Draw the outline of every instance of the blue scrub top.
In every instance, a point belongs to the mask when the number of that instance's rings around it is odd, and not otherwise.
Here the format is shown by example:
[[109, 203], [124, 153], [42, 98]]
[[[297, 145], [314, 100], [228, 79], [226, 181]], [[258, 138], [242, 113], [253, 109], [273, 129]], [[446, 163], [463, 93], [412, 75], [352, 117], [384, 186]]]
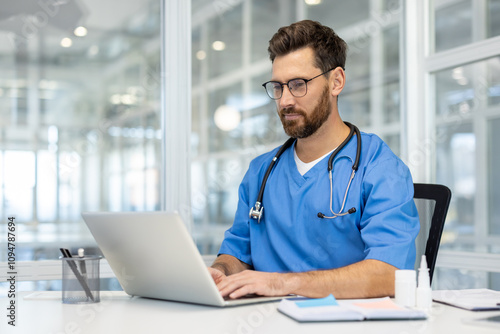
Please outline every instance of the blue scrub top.
[[[319, 162], [303, 176], [298, 171], [293, 155], [294, 145], [284, 152], [268, 178], [263, 197], [263, 216], [260, 222], [249, 218], [250, 208], [254, 206], [265, 173], [278, 148], [253, 159], [239, 189], [239, 202], [233, 225], [226, 232], [219, 254], [229, 254], [248, 264], [258, 271], [277, 272], [300, 272], [313, 270], [338, 268], [366, 259], [380, 260], [401, 269], [413, 269], [415, 261], [415, 239], [420, 229], [418, 215], [413, 199], [413, 182], [408, 168], [377, 135], [362, 133], [362, 148], [359, 168], [352, 182], [344, 209], [357, 208], [355, 213], [333, 219], [322, 219], [317, 216], [319, 211], [330, 217], [330, 186], [327, 168], [329, 156]], [[333, 167], [333, 212], [340, 210], [355, 158], [357, 141], [354, 135], [349, 143], [335, 157]]]

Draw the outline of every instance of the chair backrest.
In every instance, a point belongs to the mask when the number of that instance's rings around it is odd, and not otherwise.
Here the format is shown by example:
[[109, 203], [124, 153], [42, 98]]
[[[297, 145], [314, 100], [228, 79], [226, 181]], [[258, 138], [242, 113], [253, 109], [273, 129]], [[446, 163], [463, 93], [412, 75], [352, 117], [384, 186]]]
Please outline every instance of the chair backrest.
[[432, 282], [432, 279], [443, 229], [447, 213], [451, 198], [451, 192], [449, 188], [443, 185], [414, 183], [414, 198], [420, 218], [420, 231], [416, 241], [416, 252], [417, 256], [415, 265], [415, 269], [418, 269], [422, 255], [425, 254], [430, 273], [430, 278]]

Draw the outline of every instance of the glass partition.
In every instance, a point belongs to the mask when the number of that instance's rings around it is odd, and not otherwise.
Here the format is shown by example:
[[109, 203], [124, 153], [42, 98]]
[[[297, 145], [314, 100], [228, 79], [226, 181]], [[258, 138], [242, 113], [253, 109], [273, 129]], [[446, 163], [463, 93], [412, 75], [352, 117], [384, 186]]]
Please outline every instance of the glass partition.
[[[497, 196], [496, 158], [500, 153], [496, 140], [499, 114], [498, 101], [500, 82], [500, 57], [495, 57], [486, 60], [436, 72], [433, 76], [436, 89], [436, 182], [448, 185], [452, 190], [453, 196], [445, 229], [446, 236], [441, 249], [448, 249], [484, 252], [486, 245], [496, 243], [491, 237], [498, 233], [500, 227], [496, 202]], [[479, 210], [486, 210], [485, 220], [478, 220]], [[482, 154], [481, 143], [486, 149], [487, 156]]]
[[500, 35], [500, 24], [498, 18], [500, 14], [500, 0], [433, 0], [431, 2], [434, 21], [434, 45], [431, 45], [435, 52], [445, 51], [457, 47], [464, 46], [470, 43], [479, 41]]
[[473, 0], [467, 0], [450, 1], [444, 0], [437, 0], [432, 2], [434, 3], [435, 31], [435, 52], [438, 52], [467, 44], [473, 42], [472, 13]]
[[[95, 245], [80, 217], [81, 211], [126, 211], [159, 209], [159, 174], [161, 157], [160, 100], [160, 0], [142, 1], [128, 1], [106, 0], [99, 2], [79, 0], [75, 1], [27, 2], [21, 7], [3, 2], [0, 20], [0, 232], [5, 230], [7, 217], [15, 217], [18, 227], [18, 260], [57, 259], [59, 247], [86, 247], [90, 253]], [[5, 261], [6, 252], [0, 252], [0, 261]]]

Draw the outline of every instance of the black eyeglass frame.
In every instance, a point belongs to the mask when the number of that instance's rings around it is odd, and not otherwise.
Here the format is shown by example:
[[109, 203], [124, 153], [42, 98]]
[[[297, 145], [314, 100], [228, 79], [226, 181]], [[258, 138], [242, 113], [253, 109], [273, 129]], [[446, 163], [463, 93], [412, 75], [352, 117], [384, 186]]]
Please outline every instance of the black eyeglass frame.
[[[276, 81], [269, 81], [262, 84], [267, 94], [271, 99], [276, 100], [280, 99], [283, 95], [283, 90], [284, 90], [283, 86], [286, 85], [288, 88], [291, 94], [295, 97], [302, 97], [306, 95], [307, 93], [307, 83], [313, 80], [314, 79], [319, 77], [335, 69], [336, 68], [332, 68], [310, 79], [298, 78], [294, 78], [285, 83], [283, 83]], [[305, 92], [304, 94], [299, 96], [295, 95], [291, 89], [290, 88], [289, 83], [296, 80], [300, 80], [304, 81], [305, 87]], [[270, 83], [275, 83], [280, 85], [281, 87], [281, 92], [280, 96], [275, 98], [275, 97], [270, 96], [268, 89], [266, 87], [267, 83], [268, 85]]]

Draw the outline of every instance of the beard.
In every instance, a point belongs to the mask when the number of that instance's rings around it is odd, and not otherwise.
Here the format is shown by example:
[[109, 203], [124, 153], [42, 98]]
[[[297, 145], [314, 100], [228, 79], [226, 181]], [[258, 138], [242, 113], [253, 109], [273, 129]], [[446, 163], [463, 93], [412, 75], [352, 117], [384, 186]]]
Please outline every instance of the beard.
[[[285, 133], [292, 138], [307, 138], [313, 134], [323, 125], [330, 115], [330, 105], [328, 90], [328, 85], [324, 89], [319, 102], [310, 115], [307, 115], [305, 111], [293, 108], [282, 108], [278, 113], [284, 129]], [[289, 114], [301, 114], [303, 121], [303, 125], [299, 124], [300, 119], [296, 120], [286, 120], [285, 115]]]

